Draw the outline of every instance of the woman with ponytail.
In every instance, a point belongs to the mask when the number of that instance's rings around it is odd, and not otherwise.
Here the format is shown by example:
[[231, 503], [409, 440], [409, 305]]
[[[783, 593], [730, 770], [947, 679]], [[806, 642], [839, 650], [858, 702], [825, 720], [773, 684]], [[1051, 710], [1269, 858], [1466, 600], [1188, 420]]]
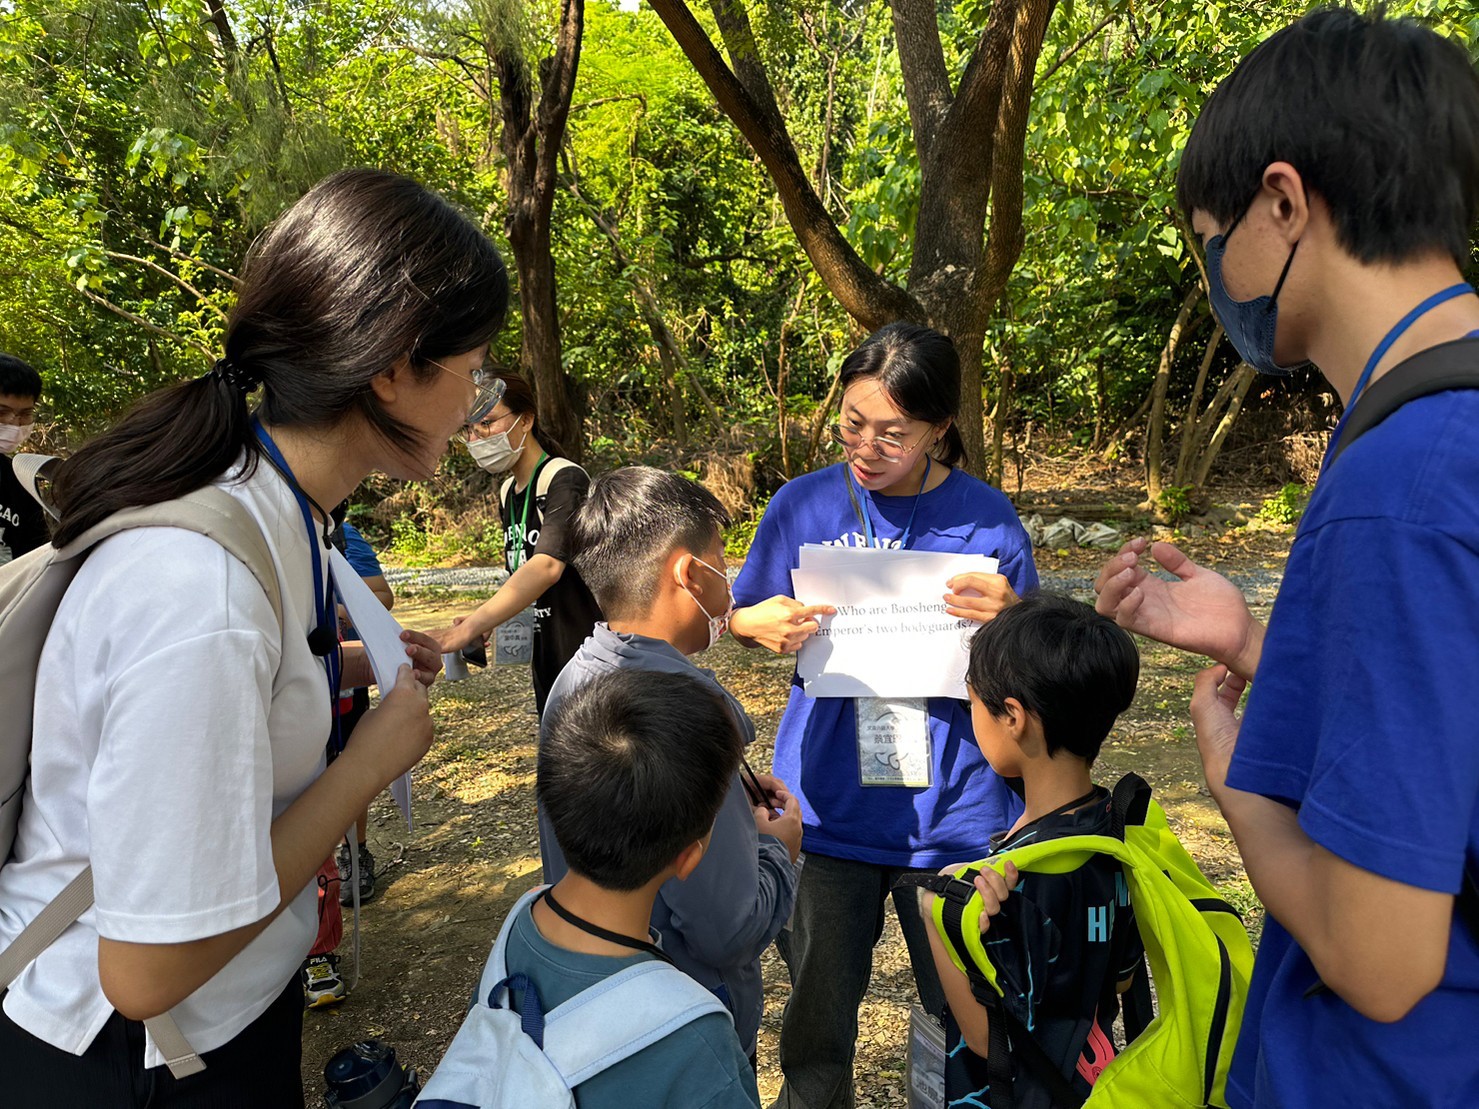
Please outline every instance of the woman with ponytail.
[[[437, 671], [434, 642], [406, 632], [408, 665], [355, 730], [355, 742], [324, 768], [337, 693], [372, 680], [364, 653], [337, 649], [325, 508], [338, 504], [372, 471], [411, 481], [430, 478], [451, 437], [497, 402], [480, 369], [506, 311], [509, 287], [502, 259], [478, 228], [443, 199], [404, 177], [357, 169], [322, 180], [259, 238], [247, 256], [221, 359], [207, 375], [153, 395], [64, 463], [53, 485], [60, 547], [120, 509], [161, 503], [210, 485], [228, 493], [262, 530], [282, 595], [281, 623], [254, 574], [210, 538], [181, 528], [149, 527], [120, 532], [93, 548], [59, 606], [37, 671], [31, 768], [13, 855], [0, 869], [0, 950], [70, 881], [91, 864], [96, 903], [17, 977], [0, 1006], [6, 1106], [301, 1107], [299, 966], [316, 937], [315, 874], [367, 803], [426, 753], [432, 732], [425, 689]], [[168, 1011], [206, 1068], [177, 1079], [141, 1022]]]
[[[933, 872], [949, 862], [980, 856], [992, 831], [1008, 829], [1022, 805], [990, 768], [973, 741], [969, 705], [952, 699], [876, 702], [809, 697], [795, 676], [777, 735], [773, 770], [802, 803], [805, 857], [791, 929], [777, 940], [794, 985], [783, 1018], [779, 1057], [785, 1079], [777, 1107], [851, 1107], [858, 1008], [865, 994], [890, 892], [900, 876], [915, 870]], [[828, 606], [804, 606], [792, 597], [791, 573], [804, 543], [990, 555], [1000, 560], [998, 574], [963, 574], [938, 584], [952, 616], [984, 622], [1038, 584], [1029, 540], [1006, 496], [958, 468], [966, 456], [955, 421], [960, 397], [960, 362], [950, 338], [922, 326], [896, 322], [872, 334], [840, 367], [840, 419], [831, 429], [844, 461], [783, 484], [769, 503], [735, 587], [731, 631], [741, 644], [792, 653], [819, 628], [817, 616], [834, 611]], [[859, 712], [881, 719], [887, 710], [901, 746], [910, 745], [929, 768], [926, 784], [869, 780], [859, 760]], [[895, 900], [921, 999], [930, 1012], [941, 1013], [945, 1001], [911, 891]]]
[[501, 483], [499, 500], [506, 566], [511, 575], [495, 595], [468, 616], [458, 618], [451, 627], [432, 633], [445, 652], [458, 651], [483, 641], [513, 617], [533, 605], [532, 677], [537, 713], [542, 716], [551, 687], [567, 663], [603, 617], [595, 599], [571, 563], [570, 526], [575, 511], [585, 500], [591, 482], [583, 468], [565, 458], [561, 445], [538, 427], [534, 394], [522, 376], [504, 371], [498, 377], [506, 384], [502, 398], [483, 420], [469, 427], [468, 448], [478, 465], [491, 473], [510, 475]]

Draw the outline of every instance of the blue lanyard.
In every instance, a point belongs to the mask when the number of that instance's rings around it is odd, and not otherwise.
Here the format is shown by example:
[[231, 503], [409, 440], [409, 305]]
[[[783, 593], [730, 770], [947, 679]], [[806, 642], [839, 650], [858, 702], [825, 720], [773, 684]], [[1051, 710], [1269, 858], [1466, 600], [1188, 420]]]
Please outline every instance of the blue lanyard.
[[[864, 501], [861, 507], [854, 491], [850, 468], [844, 463], [844, 475], [855, 512], [863, 526], [866, 543], [870, 549], [878, 546], [871, 518], [872, 501], [871, 496], [866, 489], [862, 490]], [[907, 549], [920, 502], [930, 474], [932, 459], [926, 456], [926, 467], [919, 492], [915, 496], [908, 521], [903, 531], [900, 542], [900, 549]]]
[[1467, 283], [1457, 283], [1431, 295], [1416, 306], [1394, 325], [1373, 351], [1359, 378], [1331, 437], [1322, 466], [1322, 471], [1327, 466], [1347, 419], [1368, 383], [1376, 367], [1391, 348], [1414, 323], [1433, 309], [1457, 297], [1474, 292], [1473, 287]]
[[[326, 588], [324, 558], [319, 546], [326, 541], [323, 531], [316, 526], [309, 500], [296, 479], [282, 453], [258, 419], [253, 418], [253, 429], [259, 442], [273, 466], [285, 480], [294, 494], [307, 531], [311, 555], [317, 624], [314, 633], [323, 633], [324, 629], [332, 631], [337, 628], [331, 570], [327, 572], [328, 581]], [[340, 732], [338, 708], [342, 669], [342, 655], [336, 638], [324, 654], [334, 731], [332, 738], [335, 751], [342, 750], [343, 742]], [[318, 647], [312, 644], [315, 653], [320, 653]]]

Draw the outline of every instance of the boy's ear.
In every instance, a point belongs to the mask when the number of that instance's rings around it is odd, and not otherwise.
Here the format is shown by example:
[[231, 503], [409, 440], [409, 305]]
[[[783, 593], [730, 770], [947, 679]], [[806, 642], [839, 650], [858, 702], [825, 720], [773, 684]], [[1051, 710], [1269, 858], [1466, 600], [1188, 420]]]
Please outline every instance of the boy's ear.
[[692, 553], [680, 547], [674, 550], [669, 557], [667, 564], [667, 574], [677, 590], [688, 592], [688, 583], [693, 577], [694, 557]]
[[1026, 709], [1017, 698], [1008, 697], [1003, 700], [1003, 710], [1000, 717], [1004, 722], [1012, 737], [1017, 743], [1021, 743], [1025, 735], [1027, 728], [1028, 714]]
[[675, 877], [679, 880], [685, 880], [694, 871], [706, 852], [709, 839], [706, 835], [704, 839], [697, 840], [687, 846], [680, 852], [675, 861]]

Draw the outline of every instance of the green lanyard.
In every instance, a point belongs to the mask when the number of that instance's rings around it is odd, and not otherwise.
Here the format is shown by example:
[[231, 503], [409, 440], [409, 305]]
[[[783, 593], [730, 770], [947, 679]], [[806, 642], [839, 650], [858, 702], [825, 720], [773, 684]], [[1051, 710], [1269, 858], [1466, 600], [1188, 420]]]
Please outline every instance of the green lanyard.
[[540, 470], [549, 457], [546, 452], [542, 451], [539, 459], [524, 492], [524, 498], [521, 519], [520, 544], [516, 551], [517, 561], [508, 568], [511, 573], [523, 565], [525, 558], [525, 550], [527, 546], [528, 529], [527, 527], [531, 502], [535, 501], [535, 494]]

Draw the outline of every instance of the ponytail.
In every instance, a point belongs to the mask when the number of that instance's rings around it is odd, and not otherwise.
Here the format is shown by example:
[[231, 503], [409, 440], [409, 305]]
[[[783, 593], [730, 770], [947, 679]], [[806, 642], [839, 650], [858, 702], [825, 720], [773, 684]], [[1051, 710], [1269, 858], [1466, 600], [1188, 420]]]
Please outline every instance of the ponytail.
[[51, 493], [61, 520], [52, 539], [59, 548], [119, 510], [177, 498], [212, 483], [247, 451], [248, 473], [255, 465], [255, 444], [245, 392], [220, 371], [157, 392], [140, 401], [111, 429], [94, 438], [58, 467]]

